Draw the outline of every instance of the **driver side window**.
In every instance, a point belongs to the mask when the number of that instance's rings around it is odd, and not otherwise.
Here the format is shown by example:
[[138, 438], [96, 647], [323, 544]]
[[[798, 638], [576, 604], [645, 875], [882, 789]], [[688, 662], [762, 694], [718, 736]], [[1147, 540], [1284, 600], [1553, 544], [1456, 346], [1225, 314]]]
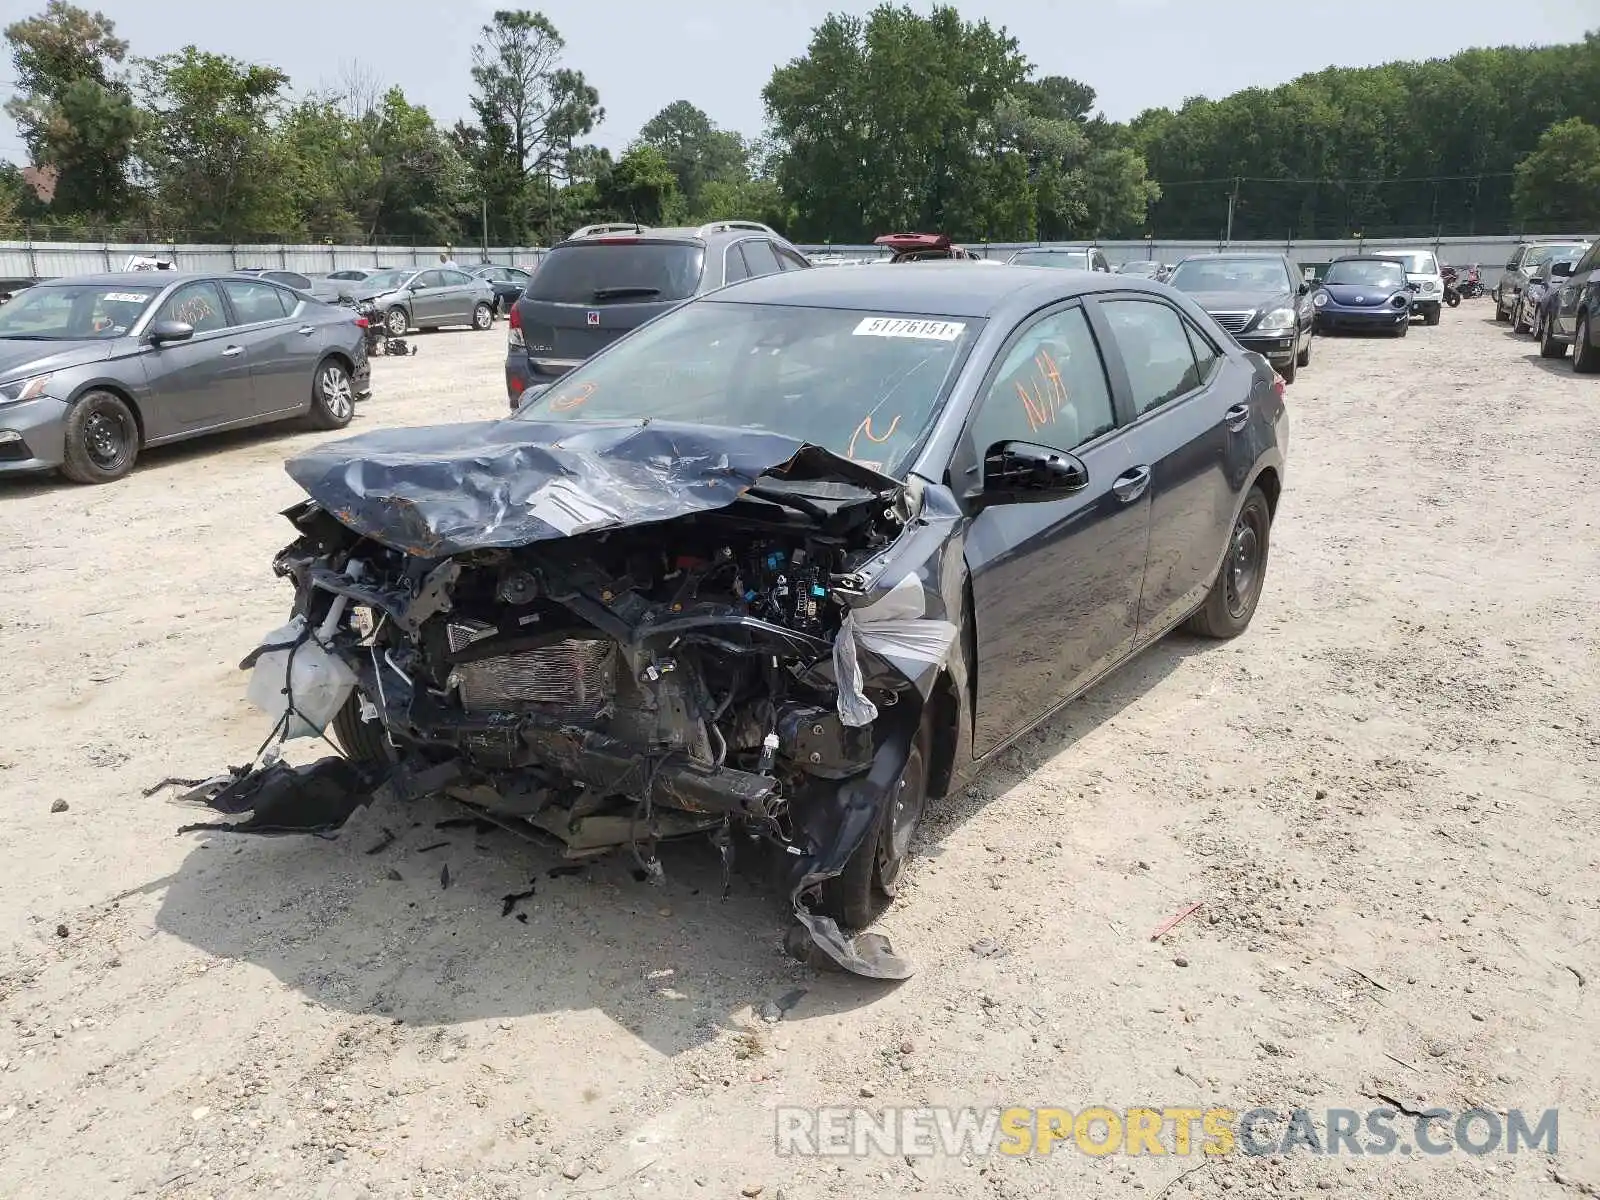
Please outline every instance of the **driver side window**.
[[1074, 307], [1038, 318], [1013, 345], [981, 404], [972, 427], [973, 448], [980, 459], [998, 442], [1022, 441], [1068, 452], [1115, 428], [1115, 416], [1103, 361], [1082, 309]]
[[178, 321], [192, 326], [196, 334], [225, 329], [228, 325], [221, 298], [215, 285], [209, 282], [196, 282], [182, 286], [166, 301], [156, 319], [162, 321]]

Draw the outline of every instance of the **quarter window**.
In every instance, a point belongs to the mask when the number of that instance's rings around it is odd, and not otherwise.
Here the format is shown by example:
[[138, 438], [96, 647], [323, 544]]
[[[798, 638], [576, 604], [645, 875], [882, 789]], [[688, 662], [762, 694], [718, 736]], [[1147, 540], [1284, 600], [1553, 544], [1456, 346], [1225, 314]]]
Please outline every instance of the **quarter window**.
[[724, 257], [725, 265], [725, 283], [729, 284], [749, 278], [750, 273], [739, 245], [734, 243], [726, 248]]
[[1200, 384], [1201, 374], [1183, 321], [1174, 310], [1161, 303], [1136, 300], [1103, 301], [1101, 306], [1127, 371], [1132, 389], [1135, 411], [1141, 415], [1193, 390]]
[[1082, 309], [1074, 307], [1041, 318], [1025, 331], [1007, 355], [976, 416], [972, 432], [975, 453], [981, 459], [997, 442], [1022, 441], [1070, 451], [1115, 427], [1115, 416], [1103, 362]]
[[751, 276], [755, 277], [778, 272], [780, 267], [770, 242], [760, 239], [753, 239], [741, 243]]

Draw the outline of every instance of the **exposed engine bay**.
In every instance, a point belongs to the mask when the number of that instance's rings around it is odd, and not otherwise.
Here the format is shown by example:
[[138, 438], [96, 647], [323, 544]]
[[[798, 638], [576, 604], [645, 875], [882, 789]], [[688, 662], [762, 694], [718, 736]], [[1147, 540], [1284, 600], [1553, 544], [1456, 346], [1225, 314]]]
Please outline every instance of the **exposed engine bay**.
[[286, 513], [302, 536], [278, 555], [273, 568], [296, 583], [295, 618], [245, 661], [271, 686], [252, 685], [252, 697], [281, 694], [283, 729], [307, 736], [330, 727], [351, 759], [390, 764], [394, 795], [448, 794], [502, 820], [523, 821], [559, 839], [570, 858], [627, 850], [646, 875], [659, 875], [658, 842], [691, 834], [710, 835], [728, 869], [739, 835], [754, 835], [779, 849], [800, 922], [834, 962], [863, 974], [899, 979], [910, 972], [875, 934], [849, 940], [808, 902], [864, 843], [905, 764], [931, 680], [954, 639], [954, 628], [923, 611], [922, 584], [907, 576], [884, 606], [882, 576], [896, 543], [917, 520], [916, 498], [894, 480], [835, 470], [812, 455], [811, 470], [758, 475], [721, 504], [672, 518], [503, 545], [461, 546], [443, 554], [415, 552], [439, 527], [418, 536], [416, 499], [385, 501], [403, 513], [404, 534], [388, 537], [361, 529], [374, 519], [314, 497]]

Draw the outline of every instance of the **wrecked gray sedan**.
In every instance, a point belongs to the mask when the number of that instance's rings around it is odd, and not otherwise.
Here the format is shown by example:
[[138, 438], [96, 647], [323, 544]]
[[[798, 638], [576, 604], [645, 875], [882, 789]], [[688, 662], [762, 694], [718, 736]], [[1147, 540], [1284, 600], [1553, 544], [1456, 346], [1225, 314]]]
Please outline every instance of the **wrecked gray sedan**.
[[300, 535], [274, 562], [297, 587], [293, 619], [252, 654], [252, 695], [290, 736], [331, 730], [347, 754], [402, 798], [438, 792], [555, 836], [573, 858], [622, 851], [656, 875], [660, 842], [705, 835], [728, 857], [753, 834], [776, 847], [798, 923], [790, 945], [864, 975], [902, 979], [911, 968], [866, 927], [897, 888], [923, 810], [987, 758], [1181, 620], [1217, 637], [1243, 631], [1259, 597], [1285, 439], [1281, 381], [1182, 296], [1129, 278], [1016, 268], [979, 272], [935, 265], [915, 273], [807, 272], [754, 279], [687, 304], [630, 334], [498, 422], [377, 432], [319, 447], [287, 465], [309, 499], [287, 513]]

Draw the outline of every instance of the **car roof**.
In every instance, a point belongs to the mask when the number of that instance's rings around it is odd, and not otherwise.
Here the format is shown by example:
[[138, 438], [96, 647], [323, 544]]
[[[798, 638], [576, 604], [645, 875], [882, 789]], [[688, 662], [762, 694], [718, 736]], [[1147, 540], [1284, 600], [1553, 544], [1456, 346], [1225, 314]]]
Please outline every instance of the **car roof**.
[[870, 271], [807, 270], [769, 274], [738, 283], [710, 295], [711, 302], [770, 304], [986, 318], [1016, 309], [1028, 311], [1056, 300], [1099, 291], [1148, 291], [1151, 295], [1170, 296], [1165, 287], [1106, 273], [996, 264], [995, 271], [973, 271], [971, 262], [947, 260], [919, 263], [914, 270]]
[[1245, 259], [1269, 261], [1280, 261], [1288, 257], [1282, 252], [1258, 251], [1211, 251], [1184, 256], [1178, 260], [1179, 264], [1196, 260], [1219, 259]]
[[35, 286], [77, 285], [104, 286], [119, 284], [135, 286], [165, 287], [175, 283], [223, 279], [238, 276], [240, 272], [190, 272], [149, 270], [145, 271], [108, 272], [66, 276], [42, 281]]
[[1373, 253], [1339, 256], [1331, 261], [1335, 263], [1342, 262], [1364, 261], [1393, 263], [1393, 260], [1378, 252]]
[[1089, 252], [1094, 247], [1084, 246], [1037, 246], [1033, 247], [1021, 247], [1014, 251], [1013, 254], [1028, 253], [1070, 253], [1081, 254]]

